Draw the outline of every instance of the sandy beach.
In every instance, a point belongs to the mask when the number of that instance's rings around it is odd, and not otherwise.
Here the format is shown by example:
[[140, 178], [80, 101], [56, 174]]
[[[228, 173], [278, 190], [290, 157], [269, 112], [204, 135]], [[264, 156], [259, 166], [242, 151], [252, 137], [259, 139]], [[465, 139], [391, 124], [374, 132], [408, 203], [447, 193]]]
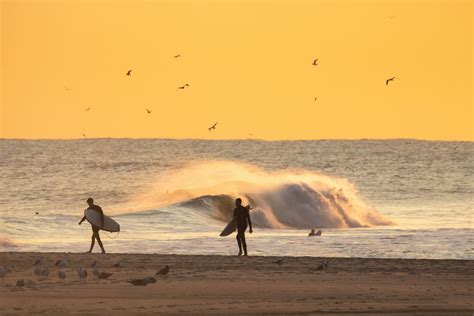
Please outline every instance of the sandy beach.
[[[46, 314], [72, 313], [93, 315], [100, 314], [144, 314], [148, 313], [179, 314], [184, 313], [205, 314], [318, 313], [344, 314], [373, 313], [390, 313], [471, 315], [474, 310], [474, 260], [427, 260], [292, 257], [256, 257], [200, 256], [143, 254], [19, 253], [0, 253], [0, 264], [13, 270], [0, 280], [0, 315], [33, 313]], [[45, 257], [43, 265], [51, 270], [48, 277], [37, 277], [33, 272], [33, 262], [41, 256]], [[64, 270], [68, 276], [63, 285], [58, 278], [58, 269], [53, 266], [58, 259], [65, 259], [68, 265]], [[114, 273], [108, 280], [99, 280], [93, 275], [91, 265], [96, 260], [99, 270]], [[135, 287], [126, 280], [148, 276], [156, 278], [157, 282]], [[82, 265], [88, 272], [88, 278], [81, 284], [76, 269]], [[165, 265], [171, 266], [168, 276], [159, 276], [154, 274]], [[325, 261], [329, 262], [327, 269], [318, 272], [317, 267]], [[25, 286], [16, 286], [17, 280], [25, 280]], [[274, 263], [282, 258], [280, 264]]]

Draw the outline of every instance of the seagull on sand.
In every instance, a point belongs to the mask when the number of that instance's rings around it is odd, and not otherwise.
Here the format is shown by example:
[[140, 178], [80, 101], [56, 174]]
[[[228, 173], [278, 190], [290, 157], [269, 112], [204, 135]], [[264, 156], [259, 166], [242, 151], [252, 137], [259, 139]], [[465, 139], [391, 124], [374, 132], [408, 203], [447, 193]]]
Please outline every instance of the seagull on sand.
[[145, 108], [146, 112], [149, 114], [151, 114], [153, 112], [147, 108]]
[[396, 77], [392, 77], [387, 79], [386, 80], [385, 82], [387, 86], [389, 83], [390, 82], [395, 80], [396, 79], [400, 79]]
[[274, 263], [280, 265], [280, 267], [283, 263], [283, 259], [279, 259], [279, 260], [274, 261]]
[[97, 276], [101, 273], [100, 272], [97, 267], [97, 261], [94, 261], [91, 266], [93, 269], [93, 274], [95, 277], [99, 277]]
[[177, 90], [181, 89], [182, 90], [186, 89], [185, 88], [190, 86], [190, 85], [186, 83], [185, 85], [184, 83], [184, 85], [177, 88]]
[[55, 264], [55, 266], [59, 269], [63, 269], [67, 267], [67, 262], [65, 260], [61, 259], [59, 260], [57, 260]]
[[127, 280], [126, 282], [131, 284], [135, 286], [146, 286], [148, 283], [146, 279], [130, 279], [132, 280]]
[[131, 76], [131, 74], [132, 70], [128, 70], [126, 74], [127, 76]]
[[45, 278], [49, 276], [49, 268], [47, 267], [45, 267], [41, 269], [41, 276]]
[[328, 263], [329, 262], [325, 261], [319, 265], [316, 269], [316, 271], [323, 271], [327, 269], [328, 267]]
[[80, 267], [77, 270], [78, 277], [80, 278], [80, 283], [83, 282], [85, 282], [85, 280], [87, 277], [87, 272], [84, 268]]
[[167, 275], [169, 272], [169, 266], [167, 265], [165, 265], [165, 267], [159, 270], [156, 274], [157, 275]]
[[218, 124], [216, 121], [216, 123], [207, 129], [210, 131], [212, 131], [214, 129], [215, 131], [216, 127], [217, 123]]
[[314, 59], [314, 60], [312, 64], [313, 66], [317, 66], [318, 64], [317, 65], [318, 59]]
[[58, 272], [58, 277], [62, 283], [65, 283], [66, 276], [67, 278], [66, 272], [61, 270], [61, 271]]

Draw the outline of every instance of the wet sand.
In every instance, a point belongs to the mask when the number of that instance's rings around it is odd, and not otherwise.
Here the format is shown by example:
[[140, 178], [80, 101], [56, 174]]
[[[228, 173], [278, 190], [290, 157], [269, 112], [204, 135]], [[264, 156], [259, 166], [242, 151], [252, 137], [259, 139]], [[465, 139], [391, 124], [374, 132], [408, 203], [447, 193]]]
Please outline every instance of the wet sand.
[[[339, 314], [381, 313], [423, 315], [474, 315], [474, 260], [428, 260], [286, 257], [281, 265], [274, 263], [280, 257], [256, 257], [198, 256], [146, 254], [105, 254], [49, 253], [18, 253], [0, 253], [0, 265], [9, 266], [13, 269], [4, 279], [0, 279], [0, 315], [35, 313], [48, 315], [69, 313], [93, 315], [158, 314], [181, 314], [185, 313], [202, 314], [260, 314], [264, 313]], [[45, 259], [45, 265], [51, 269], [48, 277], [39, 278], [34, 275], [32, 263], [42, 255]], [[66, 283], [61, 284], [54, 263], [59, 259], [64, 259], [68, 262]], [[92, 273], [91, 263], [97, 259], [99, 270], [114, 273], [108, 280], [98, 280]], [[158, 282], [144, 286], [134, 286], [126, 280], [154, 276]], [[80, 265], [88, 270], [88, 276], [84, 284], [80, 284], [76, 269]], [[163, 278], [154, 274], [165, 265], [170, 265], [169, 275]], [[328, 261], [329, 265], [325, 271], [317, 271], [316, 267], [324, 261]], [[21, 279], [25, 280], [25, 287], [17, 287], [16, 282]], [[121, 267], [112, 267], [120, 261]]]

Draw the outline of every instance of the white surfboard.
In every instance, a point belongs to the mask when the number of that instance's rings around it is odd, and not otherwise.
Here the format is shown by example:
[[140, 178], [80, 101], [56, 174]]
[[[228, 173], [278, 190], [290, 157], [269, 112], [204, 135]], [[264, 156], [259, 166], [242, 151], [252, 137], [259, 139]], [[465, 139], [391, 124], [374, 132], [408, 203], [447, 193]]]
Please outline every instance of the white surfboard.
[[219, 236], [227, 236], [231, 234], [237, 230], [237, 224], [234, 218], [227, 224], [227, 225], [224, 229], [220, 234]]
[[[101, 223], [101, 217], [99, 213], [89, 208], [84, 211], [84, 214], [88, 222], [96, 226], [100, 227]], [[100, 229], [110, 232], [119, 232], [120, 230], [120, 226], [116, 221], [109, 217], [105, 215], [104, 216], [104, 226]]]

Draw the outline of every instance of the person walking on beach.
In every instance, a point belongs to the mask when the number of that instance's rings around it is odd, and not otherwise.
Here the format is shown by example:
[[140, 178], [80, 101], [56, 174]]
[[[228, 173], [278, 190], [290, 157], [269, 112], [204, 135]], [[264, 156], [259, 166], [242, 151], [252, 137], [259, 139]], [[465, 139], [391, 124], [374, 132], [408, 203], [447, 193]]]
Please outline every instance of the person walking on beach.
[[235, 202], [236, 206], [233, 213], [234, 220], [236, 221], [237, 227], [237, 235], [236, 237], [239, 249], [238, 257], [242, 255], [242, 247], [244, 252], [243, 256], [247, 256], [247, 247], [245, 237], [245, 232], [247, 228], [247, 221], [249, 228], [249, 233], [252, 233], [252, 226], [249, 213], [250, 205], [245, 206], [247, 207], [242, 206], [242, 200], [238, 197]]
[[[91, 253], [95, 244], [95, 240], [97, 239], [97, 241], [101, 249], [104, 254], [106, 253], [99, 235], [99, 231], [104, 225], [104, 215], [101, 207], [97, 205], [95, 205], [93, 200], [92, 198], [88, 198], [87, 200], [88, 208], [93, 210], [100, 214], [101, 218], [101, 225], [100, 227], [95, 225], [91, 223], [92, 231], [93, 232], [92, 236], [91, 245], [89, 250], [88, 253]], [[84, 216], [80, 221], [78, 224], [81, 225], [84, 220], [86, 220], [86, 216]]]

